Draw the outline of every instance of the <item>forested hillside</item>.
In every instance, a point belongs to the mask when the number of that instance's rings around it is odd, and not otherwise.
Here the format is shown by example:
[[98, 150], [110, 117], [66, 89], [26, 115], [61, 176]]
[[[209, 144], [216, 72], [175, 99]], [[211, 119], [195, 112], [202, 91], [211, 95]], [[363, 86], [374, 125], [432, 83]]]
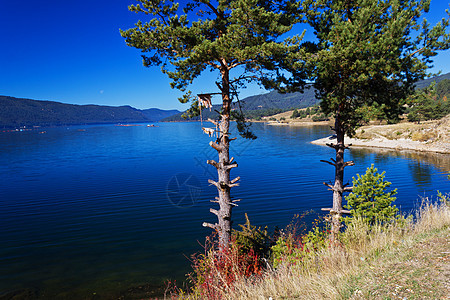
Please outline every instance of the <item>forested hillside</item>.
[[[315, 93], [314, 89], [307, 89], [302, 93], [297, 92], [295, 93], [281, 94], [275, 91], [269, 93], [258, 95], [248, 97], [240, 101], [242, 109], [245, 113], [246, 117], [256, 119], [264, 116], [268, 116], [276, 114], [296, 108], [303, 108], [315, 105], [319, 102], [315, 97]], [[214, 105], [212, 110], [203, 110], [202, 115], [203, 118], [214, 118], [218, 115], [216, 111], [221, 109], [219, 105]], [[164, 119], [161, 121], [185, 121], [182, 117], [182, 113], [180, 113]], [[233, 102], [233, 109], [240, 109], [237, 103]], [[193, 120], [197, 120], [200, 118], [198, 117], [190, 119]]]
[[[241, 101], [241, 106], [247, 118], [258, 119], [264, 116], [270, 116], [295, 109], [310, 107], [319, 103], [319, 102], [315, 97], [315, 90], [311, 88], [305, 90], [304, 93], [295, 93], [281, 94], [275, 91], [269, 93], [247, 97]], [[419, 90], [430, 86], [434, 81], [437, 85], [442, 81], [450, 80], [450, 72], [439, 76], [417, 82], [416, 85], [416, 89]], [[216, 111], [220, 110], [220, 105], [214, 105], [212, 110], [210, 111], [206, 109], [202, 111], [202, 116], [204, 119], [208, 118], [214, 118], [218, 115]], [[160, 120], [163, 121], [185, 121], [182, 117], [183, 113], [179, 113], [167, 118]], [[235, 101], [233, 104], [233, 109], [238, 109], [238, 105]], [[197, 120], [201, 117], [195, 117], [190, 120]]]
[[180, 111], [176, 110], [163, 110], [156, 108], [151, 108], [149, 109], [141, 110], [142, 113], [147, 117], [149, 121], [153, 122], [157, 122], [167, 117], [180, 113]]
[[[94, 105], [76, 105], [57, 102], [26, 99], [4, 96], [0, 96], [0, 128], [17, 128], [23, 126], [42, 126], [109, 123], [125, 123], [171, 121], [185, 121], [181, 116], [183, 113], [176, 110], [163, 110], [154, 108], [139, 110], [130, 106], [122, 106], [118, 107]], [[241, 100], [241, 106], [247, 118], [258, 119], [264, 116], [271, 116], [286, 111], [313, 106], [318, 103], [314, 89], [308, 89], [301, 93], [280, 94], [274, 91], [264, 94], [252, 96]], [[436, 82], [437, 99], [448, 99], [447, 83], [450, 79], [450, 72], [440, 76], [418, 82], [415, 88], [420, 89], [428, 87], [432, 82]], [[215, 104], [212, 110], [205, 109], [202, 113], [203, 118], [215, 118], [221, 107]], [[436, 108], [427, 109], [431, 106], [419, 104], [415, 109], [424, 107], [428, 110], [436, 112]], [[438, 103], [446, 110], [449, 104], [445, 101]], [[234, 102], [233, 109], [239, 109], [238, 103]], [[427, 119], [426, 115], [420, 119]], [[199, 120], [198, 116], [192, 120]]]
[[42, 101], [4, 96], [0, 96], [0, 127], [5, 128], [15, 128], [25, 126], [51, 126], [81, 124], [116, 123], [154, 122], [179, 111], [165, 111], [157, 109], [150, 109], [142, 111], [129, 106], [123, 106], [117, 107], [94, 105], [79, 105], [67, 104], [51, 101]]

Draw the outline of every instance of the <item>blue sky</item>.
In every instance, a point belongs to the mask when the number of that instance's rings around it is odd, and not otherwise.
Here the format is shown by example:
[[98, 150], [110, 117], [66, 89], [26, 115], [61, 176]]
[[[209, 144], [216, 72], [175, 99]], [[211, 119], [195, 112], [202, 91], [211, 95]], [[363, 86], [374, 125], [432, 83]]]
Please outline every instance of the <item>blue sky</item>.
[[[159, 67], [145, 68], [142, 64], [139, 50], [126, 46], [124, 39], [120, 36], [119, 29], [129, 29], [139, 19], [145, 21], [144, 16], [129, 12], [127, 8], [133, 0], [81, 0], [75, 1], [53, 0], [33, 1], [29, 0], [17, 1], [6, 1], [0, 1], [0, 34], [2, 41], [0, 48], [0, 95], [77, 104], [93, 104], [119, 106], [128, 105], [141, 109], [155, 107], [166, 109], [186, 109], [188, 105], [179, 103], [177, 99], [182, 93], [171, 89], [166, 75], [161, 73]], [[216, 92], [215, 82], [217, 74], [206, 72], [191, 89], [196, 93]], [[449, 6], [448, 1], [432, 0], [430, 13], [426, 16], [432, 25], [445, 16], [445, 11]], [[433, 71], [450, 72], [450, 52], [446, 51], [439, 54], [435, 59]], [[265, 92], [254, 85], [240, 93], [240, 98]]]

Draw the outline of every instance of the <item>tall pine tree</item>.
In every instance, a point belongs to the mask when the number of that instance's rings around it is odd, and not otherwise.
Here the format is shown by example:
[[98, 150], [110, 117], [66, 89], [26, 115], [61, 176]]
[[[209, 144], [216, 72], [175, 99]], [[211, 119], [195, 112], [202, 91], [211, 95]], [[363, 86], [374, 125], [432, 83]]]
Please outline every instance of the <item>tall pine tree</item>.
[[344, 192], [349, 192], [352, 188], [344, 185], [344, 168], [355, 163], [344, 161], [344, 150], [349, 147], [344, 142], [345, 135], [351, 136], [363, 120], [367, 109], [374, 109], [391, 121], [397, 120], [406, 97], [414, 91], [414, 83], [426, 77], [428, 68], [432, 62], [431, 58], [440, 50], [448, 50], [450, 43], [450, 35], [446, 33], [449, 23], [448, 19], [444, 19], [433, 27], [422, 17], [430, 7], [430, 0], [417, 1], [413, 0], [306, 0], [302, 2], [300, 12], [305, 14], [305, 21], [313, 28], [318, 41], [310, 46], [311, 53], [309, 60], [314, 70], [314, 84], [324, 114], [334, 114], [335, 120], [333, 130], [336, 134], [337, 142], [328, 145], [335, 149], [336, 157], [326, 162], [335, 168], [334, 184], [326, 184], [333, 192], [333, 207], [329, 209], [332, 216], [332, 239], [334, 239], [341, 228], [342, 202]]
[[[128, 45], [140, 49], [143, 53], [144, 66], [160, 65], [162, 71], [172, 80], [171, 86], [187, 93], [180, 101], [185, 102], [192, 100], [193, 104], [190, 112], [195, 113], [200, 109], [198, 101], [191, 98], [187, 87], [205, 70], [216, 72], [219, 79], [216, 83], [223, 102], [219, 120], [211, 120], [218, 129], [216, 140], [209, 143], [218, 153], [218, 162], [209, 159], [207, 163], [215, 167], [218, 173], [218, 181], [208, 180], [218, 189], [218, 197], [211, 201], [219, 204], [219, 210], [209, 209], [218, 219], [218, 224], [203, 223], [204, 226], [217, 230], [219, 237], [219, 245], [222, 250], [229, 245], [231, 234], [231, 212], [234, 204], [230, 195], [230, 189], [238, 185], [239, 176], [230, 181], [230, 170], [238, 166], [229, 155], [230, 141], [236, 138], [230, 136], [230, 117], [233, 89], [249, 81], [257, 81], [269, 75], [261, 68], [262, 64], [269, 70], [276, 70], [276, 57], [288, 58], [298, 51], [299, 38], [294, 38], [284, 43], [279, 42], [279, 37], [290, 30], [293, 20], [281, 12], [281, 7], [286, 7], [289, 3], [282, 0], [271, 1], [247, 0], [190, 0], [183, 8], [171, 0], [139, 0], [140, 4], [129, 6], [131, 11], [144, 14], [148, 21], [136, 23], [136, 27], [121, 32]], [[231, 75], [232, 70], [236, 76]], [[216, 87], [212, 83], [212, 89]]]

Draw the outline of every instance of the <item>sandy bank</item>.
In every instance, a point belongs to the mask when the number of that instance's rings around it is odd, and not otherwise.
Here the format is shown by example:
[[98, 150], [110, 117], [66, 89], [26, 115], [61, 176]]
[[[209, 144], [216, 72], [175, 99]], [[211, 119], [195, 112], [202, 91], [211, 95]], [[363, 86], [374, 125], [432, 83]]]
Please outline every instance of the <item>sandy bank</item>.
[[[365, 126], [357, 130], [355, 137], [352, 138], [348, 137], [345, 138], [345, 144], [350, 144], [354, 147], [369, 147], [385, 148], [399, 150], [404, 150], [423, 151], [450, 154], [450, 115], [445, 118], [437, 121], [426, 122], [421, 124], [403, 123], [391, 125]], [[323, 145], [336, 142], [336, 138], [331, 136], [310, 142], [319, 145]]]
[[280, 122], [270, 121], [266, 123], [267, 125], [276, 126], [309, 126], [326, 125], [330, 125], [333, 124], [329, 121], [321, 121], [317, 122], [309, 121], [288, 121]]
[[[385, 148], [399, 150], [405, 150], [424, 151], [442, 153], [450, 154], [450, 144], [442, 145], [438, 145], [428, 144], [425, 142], [414, 141], [406, 139], [390, 140], [383, 138], [364, 140], [353, 138], [345, 137], [345, 144], [350, 144], [354, 147], [368, 147]], [[313, 144], [321, 145], [325, 145], [328, 143], [335, 143], [337, 138], [331, 136], [324, 138], [320, 139], [310, 142]]]

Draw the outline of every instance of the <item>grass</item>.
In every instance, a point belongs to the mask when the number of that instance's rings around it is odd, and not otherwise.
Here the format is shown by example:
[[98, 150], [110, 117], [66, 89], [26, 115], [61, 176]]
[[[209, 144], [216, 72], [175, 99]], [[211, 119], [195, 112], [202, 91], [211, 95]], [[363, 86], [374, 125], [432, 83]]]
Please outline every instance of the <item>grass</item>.
[[387, 125], [370, 125], [361, 127], [356, 131], [355, 138], [366, 140], [383, 138], [390, 140], [406, 139], [408, 140], [432, 143], [439, 142], [446, 143], [450, 142], [449, 136], [450, 132], [450, 114], [440, 120], [426, 121], [419, 124], [409, 122]]
[[[287, 260], [276, 268], [264, 271], [261, 275], [247, 276], [237, 276], [235, 281], [227, 286], [215, 286], [215, 299], [357, 299], [449, 299], [450, 291], [450, 207], [448, 203], [448, 197], [444, 197], [440, 203], [424, 203], [414, 217], [415, 221], [411, 218], [388, 226], [368, 226], [362, 221], [353, 221], [340, 236], [340, 244], [333, 246], [326, 246], [319, 250], [308, 252], [296, 261]], [[180, 296], [186, 299], [202, 299], [201, 293]]]

